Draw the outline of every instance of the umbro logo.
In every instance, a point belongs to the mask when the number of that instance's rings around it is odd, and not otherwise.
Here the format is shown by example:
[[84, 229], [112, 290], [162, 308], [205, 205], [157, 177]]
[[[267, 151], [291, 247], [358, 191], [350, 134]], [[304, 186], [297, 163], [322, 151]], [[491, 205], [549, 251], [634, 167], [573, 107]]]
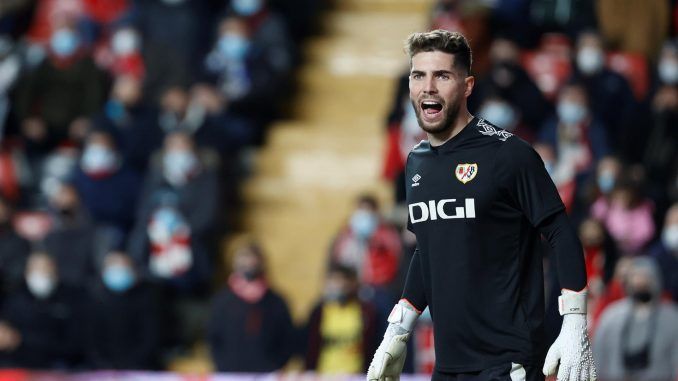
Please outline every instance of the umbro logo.
[[419, 181], [421, 178], [422, 177], [418, 174], [414, 174], [416, 175], [412, 177], [413, 184], [410, 186], [414, 187], [419, 186]]

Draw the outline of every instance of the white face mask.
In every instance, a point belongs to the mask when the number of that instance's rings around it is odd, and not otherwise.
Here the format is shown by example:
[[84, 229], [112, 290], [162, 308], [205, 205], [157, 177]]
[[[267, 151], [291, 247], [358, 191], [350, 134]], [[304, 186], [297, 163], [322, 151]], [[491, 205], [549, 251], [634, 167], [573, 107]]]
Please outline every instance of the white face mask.
[[587, 114], [587, 111], [585, 107], [577, 103], [569, 101], [562, 101], [557, 105], [557, 109], [556, 109], [559, 120], [563, 123], [569, 125], [574, 125], [579, 123], [583, 121]]
[[109, 148], [98, 144], [89, 144], [83, 153], [81, 161], [81, 165], [84, 172], [90, 174], [104, 173], [113, 171], [117, 165], [117, 156], [115, 152]]
[[511, 131], [515, 130], [516, 118], [515, 112], [509, 105], [502, 102], [489, 102], [480, 110], [479, 114], [485, 119], [501, 128]]
[[678, 224], [673, 224], [664, 228], [661, 238], [662, 242], [667, 249], [671, 251], [678, 251]]
[[672, 59], [664, 59], [659, 62], [658, 68], [658, 73], [660, 80], [664, 83], [669, 85], [673, 85], [678, 83], [678, 60]]
[[44, 299], [51, 295], [55, 288], [56, 284], [55, 280], [50, 276], [44, 273], [35, 271], [29, 274], [28, 273], [26, 280], [29, 291], [36, 297], [40, 299]]
[[111, 40], [111, 47], [114, 53], [119, 56], [125, 56], [134, 53], [138, 50], [139, 46], [139, 39], [137, 34], [133, 31], [129, 29], [122, 29], [114, 34]]
[[603, 52], [599, 49], [591, 47], [585, 47], [580, 49], [578, 53], [576, 58], [578, 67], [581, 72], [585, 74], [592, 74], [596, 73], [601, 70], [604, 64], [604, 57]]
[[176, 150], [165, 153], [163, 157], [163, 169], [166, 180], [171, 184], [177, 186], [184, 185], [188, 180], [191, 174], [196, 168], [198, 164], [198, 160], [196, 156], [193, 152], [180, 150]]

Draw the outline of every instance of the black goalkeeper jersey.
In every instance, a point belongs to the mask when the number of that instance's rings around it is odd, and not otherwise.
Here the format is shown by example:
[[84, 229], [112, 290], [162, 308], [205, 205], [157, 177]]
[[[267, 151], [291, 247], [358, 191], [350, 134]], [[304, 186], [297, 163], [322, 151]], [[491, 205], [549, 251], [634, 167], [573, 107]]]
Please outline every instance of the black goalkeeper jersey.
[[544, 301], [542, 261], [540, 237], [536, 227], [546, 218], [563, 210], [564, 206], [538, 154], [523, 140], [479, 118], [474, 118], [461, 132], [439, 147], [433, 147], [424, 140], [409, 154], [406, 169], [407, 202], [409, 210], [408, 228], [416, 234], [418, 247], [408, 277], [408, 282], [421, 280], [421, 285], [434, 322], [436, 369], [445, 372], [464, 372], [480, 370], [509, 361], [527, 365], [536, 363], [542, 349]]

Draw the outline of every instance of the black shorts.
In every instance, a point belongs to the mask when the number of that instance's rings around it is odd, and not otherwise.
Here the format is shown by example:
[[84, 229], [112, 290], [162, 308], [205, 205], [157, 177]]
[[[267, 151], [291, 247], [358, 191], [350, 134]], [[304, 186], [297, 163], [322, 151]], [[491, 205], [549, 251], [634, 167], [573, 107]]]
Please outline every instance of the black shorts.
[[435, 370], [432, 376], [432, 381], [544, 381], [545, 377], [540, 368], [533, 366], [523, 366], [519, 364], [511, 363], [506, 364], [486, 369], [481, 371], [465, 373], [446, 373]]

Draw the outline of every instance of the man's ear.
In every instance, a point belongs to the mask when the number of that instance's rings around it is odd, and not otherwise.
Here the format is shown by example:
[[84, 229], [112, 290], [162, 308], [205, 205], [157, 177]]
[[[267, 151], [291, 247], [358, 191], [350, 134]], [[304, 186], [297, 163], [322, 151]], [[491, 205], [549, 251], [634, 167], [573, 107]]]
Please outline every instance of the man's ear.
[[475, 77], [470, 75], [465, 78], [465, 87], [466, 85], [465, 94], [464, 92], [465, 97], [469, 97], [471, 94], [474, 87], [475, 81]]

